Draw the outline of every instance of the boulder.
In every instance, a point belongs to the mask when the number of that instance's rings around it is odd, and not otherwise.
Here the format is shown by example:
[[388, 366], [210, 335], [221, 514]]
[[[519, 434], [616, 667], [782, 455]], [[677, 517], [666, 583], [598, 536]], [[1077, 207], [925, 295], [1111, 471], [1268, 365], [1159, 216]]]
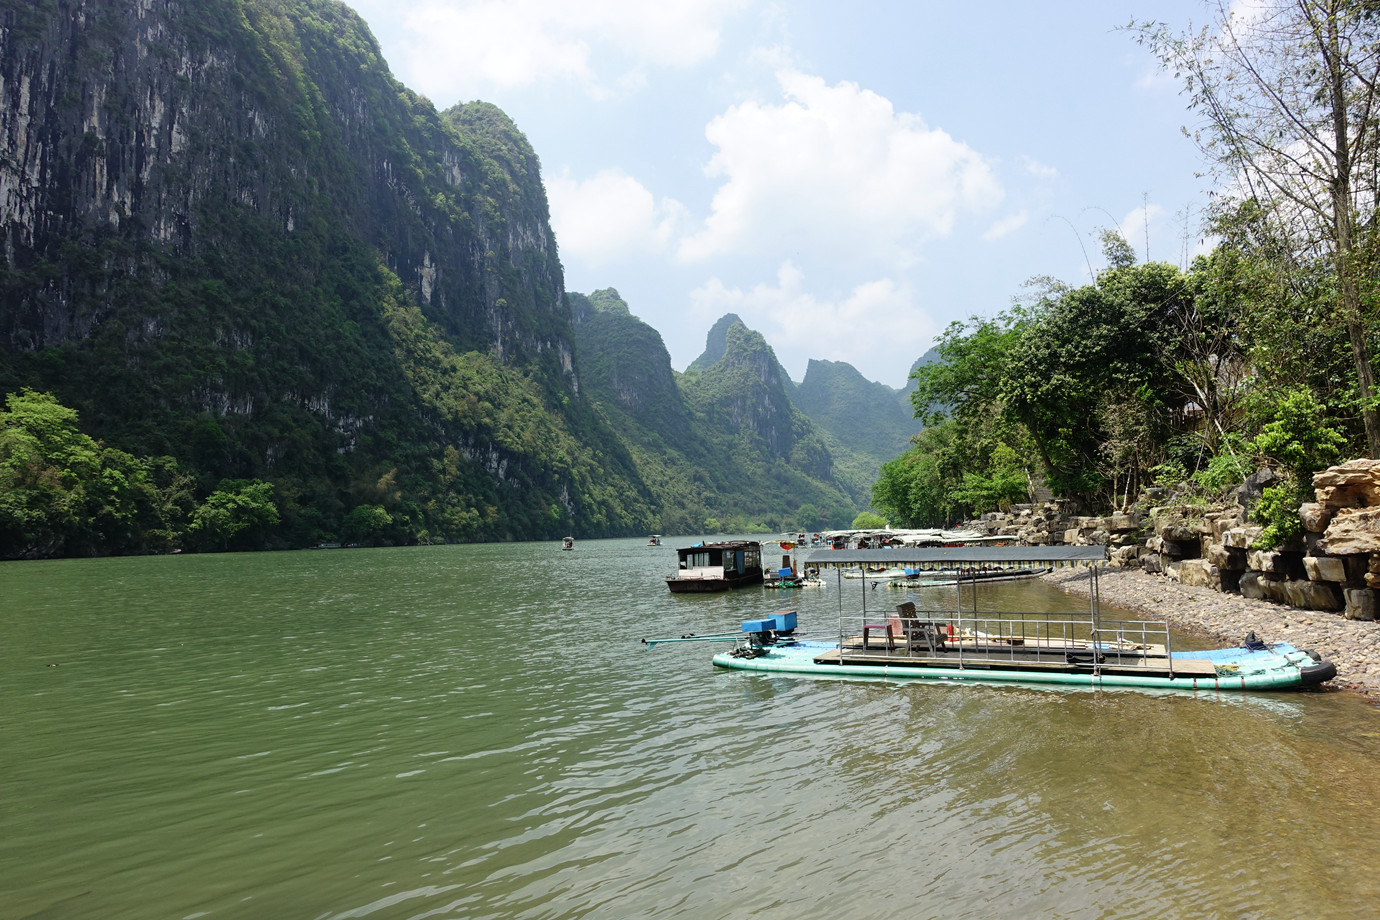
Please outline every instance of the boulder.
[[1112, 566], [1125, 568], [1137, 566], [1141, 556], [1147, 554], [1147, 550], [1137, 544], [1129, 544], [1120, 546], [1112, 550], [1109, 556], [1109, 561]]
[[1368, 508], [1380, 506], [1380, 460], [1366, 459], [1356, 459], [1313, 474], [1313, 484], [1317, 503], [1325, 508], [1336, 510], [1346, 508]]
[[1245, 480], [1235, 493], [1236, 502], [1246, 509], [1252, 508], [1262, 495], [1264, 488], [1276, 481], [1279, 477], [1269, 468], [1262, 468]]
[[1291, 568], [1291, 554], [1276, 551], [1262, 550], [1248, 550], [1246, 556], [1247, 568], [1270, 574], [1287, 574]]
[[1315, 582], [1293, 579], [1280, 583], [1285, 586], [1286, 603], [1298, 608], [1326, 611], [1338, 611], [1343, 609], [1344, 605], [1340, 592], [1335, 586], [1327, 582]]
[[1247, 570], [1247, 551], [1242, 549], [1230, 548], [1218, 543], [1208, 544], [1204, 552], [1204, 558], [1213, 565], [1217, 566], [1220, 570], [1241, 572]]
[[1136, 531], [1142, 526], [1138, 516], [1122, 513], [1115, 513], [1106, 517], [1103, 525], [1106, 530], [1114, 534], [1118, 534]]
[[1376, 594], [1374, 590], [1363, 588], [1349, 588], [1344, 591], [1345, 602], [1344, 613], [1345, 619], [1372, 621], [1376, 619]]
[[1241, 576], [1239, 584], [1240, 593], [1245, 597], [1251, 599], [1266, 599], [1265, 583], [1269, 580], [1258, 571], [1247, 571]]
[[1309, 580], [1315, 582], [1322, 581], [1326, 582], [1343, 583], [1347, 581], [1347, 574], [1345, 564], [1341, 558], [1328, 556], [1304, 556], [1303, 561], [1305, 571]]
[[1333, 509], [1326, 509], [1320, 504], [1313, 502], [1300, 505], [1300, 516], [1304, 529], [1311, 533], [1324, 533], [1335, 512]]
[[1206, 559], [1189, 559], [1181, 562], [1178, 566], [1178, 580], [1181, 584], [1194, 586], [1207, 587], [1222, 591], [1222, 582], [1220, 572], [1217, 567], [1212, 565]]
[[1224, 532], [1221, 541], [1224, 546], [1235, 549], [1247, 550], [1260, 536], [1263, 532], [1263, 528], [1258, 526], [1245, 526], [1232, 528]]
[[1326, 529], [1320, 546], [1330, 555], [1343, 555], [1380, 552], [1380, 508], [1349, 508], [1338, 511]]
[[1140, 556], [1139, 561], [1142, 570], [1150, 574], [1158, 574], [1162, 572], [1163, 568], [1163, 560], [1161, 554], [1151, 552]]

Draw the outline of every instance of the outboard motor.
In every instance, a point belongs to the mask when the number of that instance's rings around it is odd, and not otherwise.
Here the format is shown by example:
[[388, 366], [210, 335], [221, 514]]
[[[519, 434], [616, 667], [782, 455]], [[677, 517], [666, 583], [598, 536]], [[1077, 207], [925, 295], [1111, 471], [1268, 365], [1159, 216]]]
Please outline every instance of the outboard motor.
[[766, 649], [778, 644], [794, 642], [793, 635], [797, 626], [797, 613], [793, 611], [779, 611], [763, 619], [743, 621], [741, 625], [741, 631], [748, 635], [748, 648], [735, 650], [732, 654], [739, 657], [757, 657], [766, 653]]
[[1246, 649], [1252, 651], [1265, 651], [1268, 647], [1266, 643], [1258, 639], [1253, 630], [1247, 632], [1243, 646]]

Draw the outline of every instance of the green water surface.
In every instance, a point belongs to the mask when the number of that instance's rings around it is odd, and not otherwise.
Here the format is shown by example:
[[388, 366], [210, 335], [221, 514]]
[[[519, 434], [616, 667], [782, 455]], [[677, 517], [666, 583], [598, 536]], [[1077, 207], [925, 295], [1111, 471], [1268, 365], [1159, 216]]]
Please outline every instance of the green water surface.
[[[15, 918], [781, 918], [1353, 918], [1379, 915], [1380, 880], [1371, 865], [1380, 846], [1380, 718], [1369, 704], [1342, 693], [1200, 696], [820, 681], [717, 671], [708, 664], [718, 645], [642, 646], [640, 638], [736, 631], [739, 620], [794, 606], [807, 630], [835, 628], [840, 588], [671, 596], [662, 583], [683, 540], [653, 549], [642, 540], [501, 545], [13, 563], [0, 565], [0, 920]], [[990, 587], [989, 601], [1081, 611], [1087, 602], [1032, 583]], [[857, 610], [864, 588], [844, 584], [849, 612]], [[883, 588], [868, 604], [895, 604]]]

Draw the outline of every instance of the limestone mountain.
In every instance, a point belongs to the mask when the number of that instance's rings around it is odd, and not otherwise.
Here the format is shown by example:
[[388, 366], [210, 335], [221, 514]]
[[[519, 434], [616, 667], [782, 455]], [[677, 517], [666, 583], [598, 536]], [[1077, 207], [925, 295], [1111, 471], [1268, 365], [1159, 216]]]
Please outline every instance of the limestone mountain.
[[5, 0], [0, 38], [0, 392], [34, 387], [77, 410], [88, 433], [138, 455], [174, 457], [206, 492], [222, 481], [272, 481], [284, 518], [280, 541], [289, 545], [347, 535], [353, 510], [378, 509], [370, 538], [395, 542], [434, 536], [475, 539], [639, 532], [656, 521], [655, 501], [620, 442], [581, 394], [563, 279], [535, 152], [502, 111], [480, 102], [441, 111], [394, 80], [364, 22], [337, 0], [213, 0], [129, 3], [124, 0]]
[[681, 375], [676, 375], [659, 334], [634, 316], [611, 288], [588, 296], [570, 293], [578, 356], [586, 389], [627, 443], [641, 475], [661, 501], [664, 532], [684, 532], [687, 521], [710, 520], [729, 530], [808, 528], [846, 524], [866, 501], [866, 491], [835, 475], [832, 455], [816, 427], [792, 405], [785, 389], [791, 384], [765, 340], [735, 317], [715, 324], [708, 336], [706, 352]]

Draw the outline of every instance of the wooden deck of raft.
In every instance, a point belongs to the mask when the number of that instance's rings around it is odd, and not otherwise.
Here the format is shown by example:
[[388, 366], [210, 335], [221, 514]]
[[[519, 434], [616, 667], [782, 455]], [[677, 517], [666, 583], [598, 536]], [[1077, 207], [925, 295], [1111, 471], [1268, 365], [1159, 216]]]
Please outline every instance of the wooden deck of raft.
[[[900, 645], [890, 653], [874, 639], [866, 650], [861, 636], [845, 640], [843, 647], [815, 656], [814, 662], [824, 665], [855, 664], [903, 668], [910, 667], [1023, 670], [1074, 673], [1089, 673], [1093, 672], [1092, 651], [1088, 649], [1030, 645], [988, 644], [975, 645], [971, 640], [931, 652], [928, 648], [908, 651]], [[1159, 655], [1138, 650], [1103, 650], [1104, 659], [1098, 666], [1099, 673], [1211, 678], [1216, 676], [1216, 667], [1206, 659], [1167, 658], [1160, 646]], [[1083, 660], [1067, 661], [1069, 652]]]

